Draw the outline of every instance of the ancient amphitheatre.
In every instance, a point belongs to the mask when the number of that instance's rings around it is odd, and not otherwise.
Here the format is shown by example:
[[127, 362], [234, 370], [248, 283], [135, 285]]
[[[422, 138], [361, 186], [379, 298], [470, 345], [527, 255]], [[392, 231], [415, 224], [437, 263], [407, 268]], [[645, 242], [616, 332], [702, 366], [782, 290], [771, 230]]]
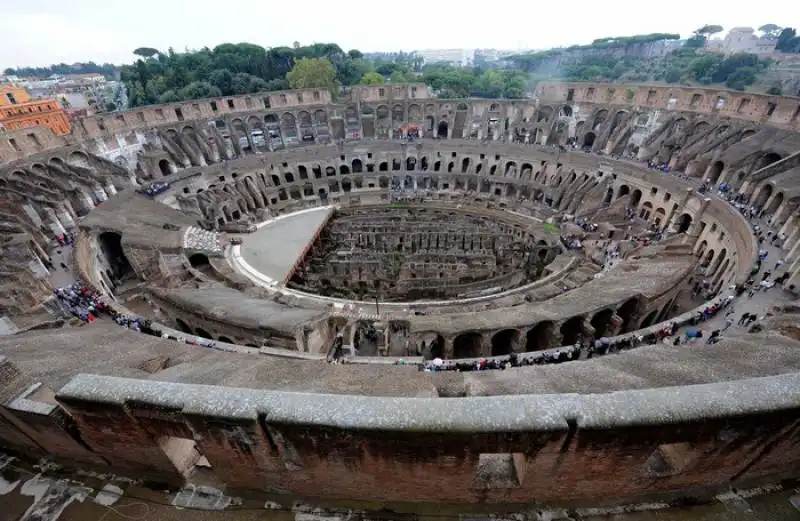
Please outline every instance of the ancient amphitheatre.
[[[111, 116], [86, 118], [72, 134], [61, 139], [39, 128], [0, 135], [0, 188], [3, 194], [3, 305], [10, 318], [30, 316], [52, 295], [52, 287], [30, 264], [42, 263], [56, 234], [75, 232], [72, 265], [78, 278], [101, 292], [122, 312], [145, 316], [176, 340], [137, 333], [105, 319], [86, 326], [39, 327], [0, 339], [0, 446], [30, 456], [49, 457], [77, 468], [110, 467], [117, 473], [177, 487], [200, 474], [226, 490], [347, 504], [411, 511], [436, 502], [492, 510], [538, 505], [577, 507], [700, 500], [720, 493], [797, 477], [800, 466], [800, 339], [794, 307], [784, 307], [765, 319], [762, 331], [732, 330], [716, 345], [645, 345], [590, 359], [537, 363], [585, 339], [628, 338], [687, 321], [696, 311], [679, 303], [691, 276], [701, 277], [721, 300], [730, 286], [747, 281], [760, 248], [746, 219], [728, 201], [697, 191], [697, 180], [728, 184], [771, 217], [783, 235], [789, 287], [800, 282], [800, 99], [675, 86], [541, 83], [533, 100], [450, 100], [431, 97], [424, 85], [359, 86], [334, 103], [324, 90], [287, 91], [141, 108]], [[423, 360], [507, 357], [537, 361], [502, 371], [418, 371]], [[547, 221], [562, 214], [587, 218], [599, 228], [581, 235], [583, 250], [568, 249], [568, 222], [557, 232]], [[344, 363], [326, 363], [337, 335], [360, 349]], [[632, 246], [624, 239], [652, 227], [664, 231], [661, 242]], [[600, 268], [607, 243], [629, 245], [611, 269]], [[646, 160], [669, 164], [682, 177], [647, 168]], [[421, 139], [398, 139], [398, 129], [422, 132]], [[212, 348], [179, 341], [199, 337], [213, 340]], [[145, 189], [163, 181], [169, 185], [148, 195]]]

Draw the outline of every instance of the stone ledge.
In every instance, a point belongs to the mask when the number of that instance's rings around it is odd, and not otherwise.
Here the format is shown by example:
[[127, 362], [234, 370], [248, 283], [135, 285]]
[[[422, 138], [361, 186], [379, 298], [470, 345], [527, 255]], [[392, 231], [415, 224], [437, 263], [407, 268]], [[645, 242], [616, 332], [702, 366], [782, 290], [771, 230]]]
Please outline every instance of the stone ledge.
[[711, 384], [584, 395], [572, 394], [548, 394], [461, 398], [457, 399], [397, 398], [270, 391], [159, 382], [82, 374], [76, 376], [57, 393], [57, 399], [120, 404], [130, 401], [181, 410], [186, 414], [224, 418], [254, 420], [263, 415], [268, 422], [365, 430], [393, 430], [435, 432], [489, 432], [566, 430], [570, 420], [576, 420], [579, 428], [598, 429], [681, 423], [800, 408], [800, 373]]

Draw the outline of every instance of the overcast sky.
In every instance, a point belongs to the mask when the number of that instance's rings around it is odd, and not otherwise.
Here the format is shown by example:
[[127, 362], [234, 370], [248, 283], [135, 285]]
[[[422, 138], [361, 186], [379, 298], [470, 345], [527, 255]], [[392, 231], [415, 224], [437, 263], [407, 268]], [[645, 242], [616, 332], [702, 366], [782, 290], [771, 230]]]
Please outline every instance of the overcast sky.
[[766, 8], [744, 9], [720, 0], [673, 0], [666, 2], [642, 0], [508, 0], [504, 1], [434, 0], [423, 2], [348, 0], [307, 0], [292, 2], [277, 0], [0, 0], [1, 24], [0, 68], [80, 61], [127, 63], [133, 61], [132, 49], [143, 46], [181, 51], [228, 42], [251, 42], [265, 47], [333, 41], [346, 50], [378, 51], [458, 48], [537, 49], [591, 42], [595, 38], [659, 32], [687, 34], [701, 25], [712, 23], [728, 29], [737, 26], [759, 26], [767, 23], [800, 27], [800, 9], [794, 0], [775, 0]]

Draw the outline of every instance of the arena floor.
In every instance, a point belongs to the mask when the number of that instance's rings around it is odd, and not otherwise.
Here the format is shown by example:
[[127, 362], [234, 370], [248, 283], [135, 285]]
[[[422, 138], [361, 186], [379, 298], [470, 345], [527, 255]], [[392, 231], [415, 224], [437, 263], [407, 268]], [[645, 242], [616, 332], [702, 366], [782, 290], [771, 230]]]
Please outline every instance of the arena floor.
[[321, 207], [280, 217], [268, 222], [257, 231], [244, 237], [240, 251], [244, 260], [253, 268], [269, 279], [282, 283], [290, 274], [293, 267], [319, 229], [326, 221], [332, 211], [332, 207]]

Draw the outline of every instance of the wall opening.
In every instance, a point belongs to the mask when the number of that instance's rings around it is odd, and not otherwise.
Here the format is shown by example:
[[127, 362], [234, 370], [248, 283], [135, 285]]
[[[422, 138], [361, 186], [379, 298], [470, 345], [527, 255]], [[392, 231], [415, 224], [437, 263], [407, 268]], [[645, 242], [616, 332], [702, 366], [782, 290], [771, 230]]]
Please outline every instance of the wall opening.
[[162, 176], [168, 176], [172, 173], [170, 167], [169, 161], [165, 159], [163, 159], [159, 161], [158, 166]]
[[482, 335], [478, 333], [464, 333], [455, 338], [454, 343], [454, 358], [475, 358], [481, 356]]
[[684, 443], [665, 444], [658, 446], [652, 454], [647, 459], [642, 469], [642, 475], [649, 478], [670, 477], [680, 474], [688, 465], [691, 462], [693, 454], [691, 443], [683, 442]]
[[198, 449], [195, 441], [190, 439], [171, 436], [164, 436], [158, 439], [159, 446], [181, 475], [188, 477], [198, 471], [209, 470], [212, 468], [206, 457], [202, 455]]
[[116, 280], [121, 280], [129, 276], [135, 276], [134, 271], [130, 263], [125, 255], [121, 244], [122, 236], [115, 232], [104, 232], [98, 236], [98, 243], [103, 254]]
[[519, 331], [512, 329], [508, 329], [504, 330], [501, 330], [492, 337], [492, 356], [496, 356], [507, 355], [511, 353], [519, 337]]
[[480, 454], [475, 474], [473, 478], [472, 488], [481, 489], [506, 489], [519, 488], [522, 484], [524, 478], [526, 463], [525, 455], [521, 453], [486, 453]]

